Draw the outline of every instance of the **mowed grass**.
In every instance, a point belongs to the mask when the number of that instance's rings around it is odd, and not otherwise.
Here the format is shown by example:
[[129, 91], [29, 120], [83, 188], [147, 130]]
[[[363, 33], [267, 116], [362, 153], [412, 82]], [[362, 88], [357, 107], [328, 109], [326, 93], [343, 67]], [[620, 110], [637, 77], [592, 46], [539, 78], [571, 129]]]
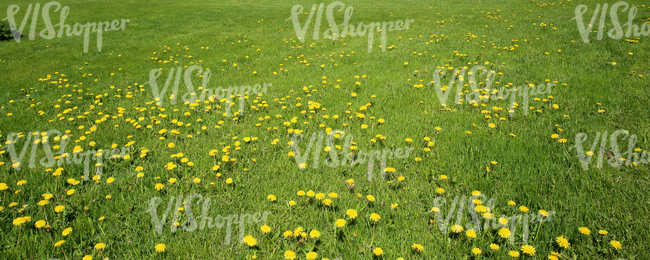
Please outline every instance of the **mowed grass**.
[[[590, 44], [582, 41], [573, 17], [577, 2], [507, 1], [423, 1], [343, 2], [355, 8], [350, 24], [415, 19], [408, 30], [387, 32], [387, 45], [395, 47], [382, 53], [375, 33], [373, 53], [367, 53], [367, 36], [322, 39], [328, 23], [324, 13], [318, 41], [311, 38], [314, 25], [310, 25], [305, 43], [299, 42], [290, 19], [292, 5], [301, 4], [307, 12], [315, 2], [301, 1], [69, 1], [60, 3], [71, 8], [66, 24], [131, 19], [124, 31], [104, 32], [102, 53], [96, 51], [96, 34], [90, 33], [89, 53], [83, 53], [83, 36], [0, 42], [0, 139], [4, 143], [0, 153], [0, 181], [8, 187], [0, 193], [0, 255], [7, 259], [80, 259], [88, 254], [94, 259], [214, 259], [282, 259], [289, 249], [303, 259], [312, 251], [328, 259], [426, 259], [509, 258], [508, 251], [518, 251], [525, 258], [546, 259], [553, 251], [573, 259], [648, 259], [649, 165], [596, 168], [597, 150], [588, 171], [584, 171], [573, 147], [576, 133], [588, 133], [585, 149], [589, 149], [597, 132], [627, 130], [638, 138], [635, 148], [650, 149], [649, 37], [597, 40], [593, 31]], [[479, 230], [477, 238], [468, 238], [466, 233], [442, 235], [431, 212], [436, 196], [449, 201], [441, 210], [445, 217], [455, 196], [470, 196], [474, 190], [496, 200], [495, 216], [521, 214], [519, 206], [555, 212], [551, 222], [531, 225], [528, 245], [535, 246], [535, 256], [523, 255], [521, 223], [517, 229], [513, 246], [492, 230]], [[383, 181], [376, 164], [372, 180], [368, 180], [365, 166], [327, 166], [312, 167], [313, 155], [308, 156], [307, 168], [301, 171], [290, 153], [291, 129], [299, 129], [307, 137], [331, 128], [353, 135], [359, 151], [413, 147], [415, 151], [408, 158], [388, 160], [387, 166], [397, 170]], [[23, 158], [21, 171], [13, 170], [6, 140], [11, 133], [45, 132], [51, 129], [70, 132], [69, 154], [76, 145], [86, 151], [131, 145], [130, 158], [105, 160], [100, 180], [83, 182], [83, 165], [63, 164], [61, 177], [51, 175], [59, 166], [45, 168], [38, 163], [46, 155], [38, 144], [35, 168], [29, 168], [31, 145]], [[248, 95], [243, 117], [224, 116], [226, 101], [172, 105], [167, 91], [162, 108], [155, 106], [148, 72], [162, 67], [161, 86], [172, 68], [197, 64], [214, 72], [207, 88], [273, 83], [264, 96]], [[531, 97], [528, 109], [518, 96], [514, 116], [508, 116], [508, 101], [485, 100], [484, 105], [453, 104], [453, 92], [443, 110], [433, 83], [433, 73], [438, 67], [471, 68], [478, 65], [500, 72], [491, 88], [556, 83], [550, 95]], [[266, 222], [246, 224], [244, 232], [258, 240], [255, 248], [239, 242], [239, 224], [233, 224], [230, 244], [225, 244], [226, 228], [170, 232], [171, 212], [161, 235], [155, 232], [149, 208], [150, 199], [160, 196], [159, 219], [172, 196], [187, 196], [196, 193], [212, 200], [209, 217], [271, 211]], [[317, 199], [297, 195], [298, 190], [338, 194], [329, 208]], [[320, 238], [284, 238], [283, 233], [298, 229], [320, 231]], [[639, 7], [634, 24], [649, 22], [650, 6], [640, 1], [629, 1]], [[0, 11], [15, 3], [21, 7], [16, 19], [21, 22], [29, 1], [0, 3]], [[580, 1], [589, 7], [583, 19], [589, 21], [598, 1]], [[564, 250], [555, 241], [561, 235], [572, 244]], [[37, 205], [45, 192], [54, 195], [45, 206]], [[348, 219], [348, 225], [341, 229], [333, 225], [337, 219]], [[32, 220], [16, 227], [14, 219], [29, 216]], [[345, 215], [348, 208], [359, 211], [355, 221]], [[627, 140], [619, 139], [619, 151], [627, 152]], [[608, 142], [604, 160], [615, 155]], [[191, 205], [195, 216], [201, 216], [201, 205]], [[50, 227], [35, 228], [37, 220], [45, 220]], [[382, 216], [377, 223], [369, 219], [372, 212]], [[372, 250], [381, 247], [384, 256], [375, 257]], [[259, 230], [262, 224], [272, 228], [268, 235]], [[622, 249], [614, 249], [609, 241], [622, 242]], [[423, 252], [413, 251], [413, 243], [423, 245]], [[167, 246], [165, 252], [155, 252], [158, 243]], [[580, 226], [592, 230], [589, 236], [579, 232]], [[462, 214], [463, 225], [472, 218], [468, 213]], [[15, 146], [20, 154], [25, 136]], [[181, 81], [179, 96], [188, 92]], [[165, 166], [172, 162], [179, 166], [169, 171]], [[56, 205], [65, 205], [64, 212], [55, 212]], [[479, 257], [471, 252], [475, 247], [483, 251]], [[501, 247], [497, 252], [490, 249], [491, 242]], [[187, 221], [186, 209], [177, 222]], [[60, 13], [50, 13], [55, 25]], [[37, 32], [45, 27], [40, 16]], [[627, 14], [619, 13], [620, 21], [627, 21]], [[338, 24], [343, 20], [342, 12], [336, 14]], [[94, 249], [99, 242], [106, 245], [104, 249]], [[310, 101], [321, 105], [310, 110]], [[352, 178], [354, 189], [345, 185]], [[449, 75], [441, 83], [449, 86]], [[70, 177], [81, 183], [69, 184]], [[429, 147], [426, 137], [436, 144]]]

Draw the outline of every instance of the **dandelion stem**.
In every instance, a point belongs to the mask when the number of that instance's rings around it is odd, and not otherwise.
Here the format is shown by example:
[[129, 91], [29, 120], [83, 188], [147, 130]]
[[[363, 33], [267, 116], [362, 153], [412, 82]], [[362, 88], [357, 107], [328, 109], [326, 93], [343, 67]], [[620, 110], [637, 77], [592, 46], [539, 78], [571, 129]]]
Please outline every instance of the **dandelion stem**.
[[534, 241], [536, 241], [536, 239], [539, 233], [539, 231], [541, 228], [541, 226], [543, 222], [541, 220], [538, 225], [535, 237], [533, 240]]
[[375, 232], [375, 228], [376, 224], [377, 223], [373, 224], [373, 234], [372, 236], [370, 245], [372, 246], [373, 244]]
[[67, 257], [62, 247], [61, 248], [61, 249], [63, 253], [66, 260], [67, 260]]

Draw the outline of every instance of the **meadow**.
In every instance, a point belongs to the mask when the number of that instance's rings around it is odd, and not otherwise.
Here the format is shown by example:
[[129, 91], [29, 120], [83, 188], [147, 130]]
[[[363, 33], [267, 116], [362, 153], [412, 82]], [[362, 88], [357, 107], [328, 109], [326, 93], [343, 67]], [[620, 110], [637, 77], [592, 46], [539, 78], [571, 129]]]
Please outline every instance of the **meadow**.
[[[650, 165], [642, 160], [650, 149], [650, 36], [611, 37], [607, 32], [616, 26], [607, 10], [602, 38], [598, 36], [601, 16], [592, 16], [597, 5], [617, 3], [592, 0], [373, 1], [348, 0], [332, 9], [337, 25], [345, 21], [345, 8], [354, 7], [348, 22], [357, 34], [369, 23], [386, 24], [386, 33], [374, 29], [371, 49], [368, 35], [333, 35], [326, 15], [329, 2], [306, 23], [313, 5], [322, 2], [225, 0], [149, 1], [59, 1], [70, 9], [65, 24], [130, 20], [102, 34], [101, 52], [97, 49], [98, 34], [90, 31], [88, 49], [84, 52], [84, 35], [44, 38], [46, 25], [39, 12], [28, 18], [20, 42], [10, 39], [0, 43], [0, 259], [585, 259], [650, 259]], [[633, 24], [650, 29], [650, 3], [627, 1], [638, 9]], [[0, 19], [13, 4], [20, 7], [14, 18], [19, 27], [31, 1], [2, 0]], [[590, 30], [576, 23], [576, 8], [582, 4], [588, 7], [581, 22], [597, 21]], [[295, 29], [291, 12], [296, 4], [305, 7], [299, 13], [300, 30]], [[57, 34], [60, 11], [48, 10]], [[621, 24], [628, 22], [628, 12], [618, 7]], [[38, 18], [33, 40], [29, 39], [33, 16]]]

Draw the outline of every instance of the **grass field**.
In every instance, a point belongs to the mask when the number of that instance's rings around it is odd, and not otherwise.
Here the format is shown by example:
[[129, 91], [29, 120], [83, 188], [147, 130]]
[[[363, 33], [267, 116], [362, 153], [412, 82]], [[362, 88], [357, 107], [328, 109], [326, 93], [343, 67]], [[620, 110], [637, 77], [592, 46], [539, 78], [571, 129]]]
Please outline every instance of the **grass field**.
[[[368, 34], [326, 39], [328, 1], [324, 3], [319, 35], [314, 40], [315, 14], [301, 43], [291, 19], [294, 4], [305, 7], [298, 19], [303, 27], [314, 2], [302, 1], [66, 1], [59, 4], [70, 7], [65, 25], [129, 19], [123, 30], [103, 31], [101, 53], [97, 49], [97, 34], [90, 31], [88, 53], [84, 53], [84, 35], [44, 39], [42, 32], [29, 41], [31, 17], [23, 29], [24, 39], [0, 41], [0, 259], [481, 259], [649, 259], [650, 166], [642, 161], [650, 146], [650, 37], [634, 35], [615, 40], [606, 33], [614, 27], [608, 10], [603, 38], [598, 40], [596, 23], [585, 44], [574, 16], [579, 3], [589, 7], [582, 20], [588, 24], [599, 1], [344, 1], [344, 7], [354, 7], [349, 25], [413, 20], [406, 29], [386, 31], [386, 46], [381, 46], [380, 32], [374, 31], [372, 52], [368, 53]], [[188, 102], [185, 78], [190, 79], [197, 93], [205, 80], [208, 89], [251, 86], [247, 93]], [[369, 162], [332, 166], [331, 155], [353, 153], [357, 160], [370, 151], [407, 151], [401, 158], [375, 159], [369, 176]], [[514, 108], [508, 97], [454, 101], [458, 83], [467, 95], [475, 91], [484, 97], [517, 92]], [[632, 23], [650, 29], [650, 3], [628, 1], [639, 9]], [[31, 1], [13, 0], [0, 3], [3, 19], [10, 5], [19, 5], [16, 22], [21, 23]], [[157, 106], [154, 92], [161, 91], [171, 72], [170, 85]], [[629, 161], [628, 139], [637, 138], [631, 148], [642, 159]], [[492, 80], [486, 80], [487, 71], [468, 74], [473, 67], [494, 71]], [[58, 24], [60, 11], [50, 8], [52, 24]], [[579, 158], [593, 146], [593, 157], [586, 163]], [[618, 20], [628, 22], [628, 12], [619, 7]], [[39, 13], [35, 32], [47, 28]], [[343, 22], [344, 12], [334, 8], [336, 23]], [[325, 140], [327, 133], [337, 134], [331, 148]], [[525, 105], [523, 90], [536, 89]], [[103, 149], [101, 167], [95, 166], [98, 149]], [[580, 149], [575, 147], [581, 132], [587, 136]], [[203, 68], [201, 78], [196, 70], [185, 74], [195, 64]], [[292, 143], [295, 132], [304, 135], [301, 143]], [[467, 74], [450, 82], [456, 69]], [[312, 135], [323, 143], [307, 147]], [[153, 90], [149, 76], [160, 73]], [[447, 71], [437, 84], [436, 69]], [[179, 80], [177, 95], [172, 97], [174, 80]], [[253, 86], [271, 83], [263, 92]], [[629, 132], [610, 138], [619, 128]], [[296, 160], [307, 152], [303, 166]], [[503, 216], [507, 225], [495, 224]]]

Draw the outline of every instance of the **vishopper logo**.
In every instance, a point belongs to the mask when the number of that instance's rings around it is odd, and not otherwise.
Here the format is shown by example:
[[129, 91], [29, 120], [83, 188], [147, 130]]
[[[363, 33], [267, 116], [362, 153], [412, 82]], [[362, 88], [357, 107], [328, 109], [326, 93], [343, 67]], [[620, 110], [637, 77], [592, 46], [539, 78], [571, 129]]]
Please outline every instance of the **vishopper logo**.
[[[635, 37], [650, 35], [650, 22], [646, 22], [641, 25], [641, 27], [632, 23], [637, 13], [637, 6], [630, 6], [626, 1], [619, 1], [611, 6], [609, 13], [613, 28], [606, 34], [611, 38], [617, 40], [621, 39], [623, 37], [628, 38], [632, 37], [633, 32]], [[600, 11], [600, 18], [597, 31], [597, 40], [602, 40], [603, 38], [604, 31], [608, 8], [608, 4], [604, 3], [601, 10], [601, 4], [597, 4], [592, 15], [591, 19], [587, 25], [583, 22], [583, 15], [587, 13], [588, 7], [585, 5], [578, 5], [575, 10], [575, 17], [570, 20], [575, 19], [577, 24], [580, 35], [585, 43], [589, 43], [589, 36], [595, 23]], [[621, 6], [622, 7], [621, 12], [628, 12], [627, 21], [623, 26], [626, 26], [627, 30], [623, 30], [618, 15], [618, 10]], [[636, 40], [627, 40], [631, 42]]]
[[[488, 199], [484, 194], [476, 194], [469, 197], [463, 195], [462, 197], [456, 196], [450, 206], [446, 215], [444, 213], [448, 200], [443, 197], [437, 197], [434, 201], [432, 211], [434, 213], [437, 224], [441, 233], [446, 235], [451, 231], [458, 234], [464, 230], [477, 232], [499, 229], [499, 236], [508, 239], [512, 246], [515, 240], [515, 233], [519, 224], [522, 224], [521, 236], [524, 244], [527, 244], [532, 224], [538, 223], [537, 230], [541, 228], [542, 222], [551, 222], [555, 211], [549, 211], [539, 210], [537, 214], [527, 213], [523, 215], [519, 214], [514, 214], [510, 216], [501, 215], [497, 220], [495, 211], [496, 199], [492, 198]], [[471, 220], [462, 225], [462, 220], [467, 216], [465, 212], [469, 213]], [[454, 225], [450, 227], [450, 222], [453, 216], [455, 210], [456, 212], [456, 220]]]
[[[171, 68], [162, 89], [159, 88], [158, 81], [162, 74], [162, 68], [156, 69], [152, 69], [149, 74], [149, 81], [142, 85], [150, 85], [156, 105], [162, 106], [166, 94], [173, 78], [175, 77], [172, 89], [172, 93], [169, 97], [172, 105], [177, 103], [179, 87], [181, 79], [183, 78], [187, 91], [182, 97], [183, 102], [192, 106], [196, 106], [201, 103], [218, 101], [224, 103], [226, 111], [223, 116], [230, 116], [231, 106], [235, 105], [232, 99], [236, 97], [240, 100], [238, 113], [242, 116], [245, 106], [245, 99], [249, 99], [247, 95], [252, 91], [252, 94], [260, 96], [267, 91], [268, 87], [273, 85], [269, 83], [230, 87], [226, 89], [219, 87], [215, 89], [206, 88], [212, 76], [212, 72], [208, 69], [204, 70], [201, 66], [194, 65], [187, 68], [183, 75], [183, 67]], [[198, 96], [194, 86], [194, 81], [200, 79], [201, 85], [197, 88], [202, 92]], [[196, 75], [193, 71], [197, 71]]]
[[[213, 218], [209, 216], [211, 203], [211, 199], [195, 193], [190, 195], [183, 199], [183, 196], [171, 196], [161, 218], [158, 214], [158, 207], [163, 200], [159, 197], [150, 198], [148, 210], [144, 213], [150, 213], [153, 226], [157, 234], [162, 235], [164, 226], [169, 219], [171, 221], [169, 230], [173, 233], [176, 232], [178, 225], [187, 232], [192, 232], [198, 229], [202, 230], [207, 227], [211, 229], [215, 227], [219, 228], [226, 227], [225, 233], [225, 244], [229, 246], [233, 224], [238, 224], [239, 241], [243, 243], [245, 231], [245, 225], [252, 223], [266, 223], [268, 215], [273, 213], [269, 211], [262, 212], [257, 212], [253, 214], [232, 214], [223, 217], [219, 214]], [[194, 215], [192, 204], [196, 199], [196, 205], [202, 205], [201, 210], [201, 214], [199, 217], [200, 223]], [[173, 214], [170, 219], [169, 214], [171, 210]], [[181, 225], [178, 221], [186, 220]]]
[[[299, 169], [304, 170], [307, 166], [307, 160], [311, 150], [315, 146], [312, 168], [318, 168], [321, 160], [321, 150], [330, 155], [323, 160], [323, 165], [334, 168], [340, 166], [345, 166], [349, 163], [350, 167], [367, 163], [368, 170], [367, 173], [369, 181], [372, 180], [374, 164], [378, 162], [380, 164], [382, 179], [386, 178], [386, 172], [395, 172], [394, 168], [387, 167], [387, 160], [408, 158], [410, 153], [414, 148], [410, 147], [393, 149], [373, 150], [366, 152], [358, 149], [355, 142], [352, 141], [353, 135], [344, 132], [340, 130], [329, 131], [325, 136], [324, 132], [319, 132], [317, 138], [317, 133], [312, 133], [309, 143], [303, 151], [298, 145], [303, 139], [303, 134], [300, 132], [293, 132], [292, 139], [290, 146], [293, 150], [288, 154], [295, 159]], [[345, 136], [345, 142], [343, 147], [335, 144], [335, 139], [341, 139]], [[326, 148], [322, 147], [323, 140], [326, 136]], [[342, 148], [341, 152], [336, 151]], [[339, 160], [339, 155], [343, 156]]]
[[[510, 88], [502, 87], [499, 89], [492, 89], [490, 88], [493, 83], [497, 73], [493, 70], [488, 71], [486, 67], [478, 65], [467, 71], [468, 67], [458, 68], [439, 68], [434, 71], [433, 78], [429, 85], [434, 84], [436, 94], [442, 106], [450, 110], [447, 106], [447, 102], [451, 93], [456, 93], [454, 101], [454, 104], [462, 104], [463, 100], [467, 100], [474, 106], [478, 106], [480, 102], [484, 102], [491, 99], [494, 101], [511, 99], [508, 111], [511, 118], [514, 114], [515, 110], [519, 105], [516, 101], [517, 93], [523, 98], [523, 111], [524, 115], [528, 114], [529, 97], [540, 94], [545, 95], [550, 95], [552, 87], [556, 85], [555, 83], [540, 84], [536, 87], [533, 83], [523, 86]], [[446, 69], [452, 69], [453, 71], [448, 85], [441, 85], [442, 78], [449, 74]], [[423, 87], [423, 84], [416, 84], [415, 87]], [[468, 75], [468, 81], [466, 84], [466, 75]], [[484, 75], [485, 83], [481, 80]], [[467, 86], [471, 90], [464, 90]], [[464, 92], [466, 94], [464, 99], [463, 98]], [[552, 99], [551, 95], [548, 99]]]
[[[131, 19], [125, 19], [101, 22], [89, 22], [84, 25], [77, 23], [72, 26], [64, 24], [69, 12], [69, 7], [65, 6], [61, 9], [61, 4], [55, 1], [44, 4], [42, 11], [42, 17], [45, 24], [46, 28], [40, 31], [39, 35], [45, 39], [61, 38], [65, 32], [67, 37], [74, 36], [80, 36], [84, 32], [84, 53], [88, 52], [90, 32], [95, 32], [97, 35], [97, 48], [98, 52], [102, 52], [102, 40], [103, 32], [110, 31], [125, 30], [127, 24]], [[22, 33], [32, 11], [33, 11], [29, 36], [29, 40], [34, 40], [36, 36], [36, 25], [38, 21], [40, 3], [36, 3], [35, 5], [29, 4], [26, 13], [19, 27], [16, 26], [15, 16], [19, 11], [20, 7], [17, 5], [10, 5], [7, 10], [7, 18], [4, 19], [8, 20], [14, 38], [16, 42], [20, 43], [22, 35]], [[60, 11], [59, 24], [53, 25], [49, 16], [50, 10], [54, 5], [54, 12]], [[54, 30], [55, 25], [59, 27], [58, 33]]]
[[[101, 177], [103, 166], [103, 160], [118, 158], [127, 159], [131, 157], [128, 153], [131, 149], [132, 142], [128, 143], [123, 149], [118, 149], [116, 144], [105, 150], [88, 150], [84, 152], [84, 149], [77, 145], [72, 150], [72, 154], [65, 152], [71, 137], [68, 130], [65, 135], [59, 130], [54, 129], [44, 132], [36, 131], [27, 133], [26, 138], [19, 155], [16, 150], [16, 146], [21, 138], [26, 136], [21, 133], [12, 133], [7, 136], [6, 146], [2, 148], [7, 150], [11, 160], [11, 167], [17, 171], [21, 171], [23, 159], [31, 143], [31, 150], [28, 168], [33, 169], [35, 166], [39, 143], [43, 148], [46, 157], [41, 158], [39, 162], [44, 168], [49, 168], [55, 165], [61, 166], [65, 161], [68, 165], [73, 164], [84, 164], [84, 180], [89, 181], [88, 176], [90, 169], [90, 163], [91, 159], [97, 161], [94, 165], [96, 168], [96, 175]], [[50, 138], [60, 143], [51, 147], [50, 144]], [[61, 168], [55, 171], [54, 174], [61, 174]], [[60, 151], [57, 153], [53, 153], [52, 149]], [[95, 131], [93, 126], [90, 131]]]
[[[353, 12], [353, 7], [349, 6], [345, 9], [345, 4], [339, 1], [335, 1], [327, 6], [326, 17], [329, 27], [323, 34], [324, 37], [334, 40], [339, 38], [344, 38], [348, 35], [353, 36], [364, 36], [367, 32], [368, 38], [368, 47], [367, 52], [371, 54], [372, 50], [375, 30], [380, 33], [382, 51], [386, 51], [387, 45], [386, 40], [387, 32], [396, 30], [400, 31], [409, 29], [409, 24], [414, 22], [414, 19], [398, 20], [394, 22], [372, 22], [366, 25], [361, 22], [356, 27], [349, 22]], [[310, 24], [312, 24], [312, 19], [317, 9], [317, 4], [314, 3], [303, 26], [301, 26], [298, 16], [303, 12], [304, 7], [301, 5], [294, 5], [291, 10], [291, 17], [287, 20], [291, 19], [298, 39], [301, 43], [305, 43], [305, 36]], [[322, 22], [324, 3], [321, 3], [318, 7], [318, 12], [314, 21], [313, 40], [319, 40], [320, 29]], [[335, 20], [334, 12], [337, 7], [340, 7], [338, 12], [345, 10], [343, 23], [338, 26]]]
[[[585, 133], [578, 133], [575, 138], [575, 145], [568, 148], [570, 150], [575, 148], [581, 165], [585, 171], [588, 171], [590, 163], [599, 142], [601, 143], [598, 152], [598, 157], [596, 165], [598, 169], [602, 169], [608, 137], [613, 155], [608, 157], [607, 162], [611, 167], [618, 168], [625, 164], [628, 166], [632, 165], [636, 166], [640, 163], [647, 164], [650, 162], [650, 153], [639, 148], [635, 148], [637, 140], [637, 135], [635, 134], [630, 135], [629, 131], [620, 128], [609, 136], [607, 131], [602, 132], [597, 132], [591, 146], [589, 151], [585, 152], [582, 144], [587, 141], [588, 135]], [[623, 140], [628, 139], [627, 152], [621, 154], [618, 144], [619, 137]], [[626, 154], [627, 158], [623, 155]]]

